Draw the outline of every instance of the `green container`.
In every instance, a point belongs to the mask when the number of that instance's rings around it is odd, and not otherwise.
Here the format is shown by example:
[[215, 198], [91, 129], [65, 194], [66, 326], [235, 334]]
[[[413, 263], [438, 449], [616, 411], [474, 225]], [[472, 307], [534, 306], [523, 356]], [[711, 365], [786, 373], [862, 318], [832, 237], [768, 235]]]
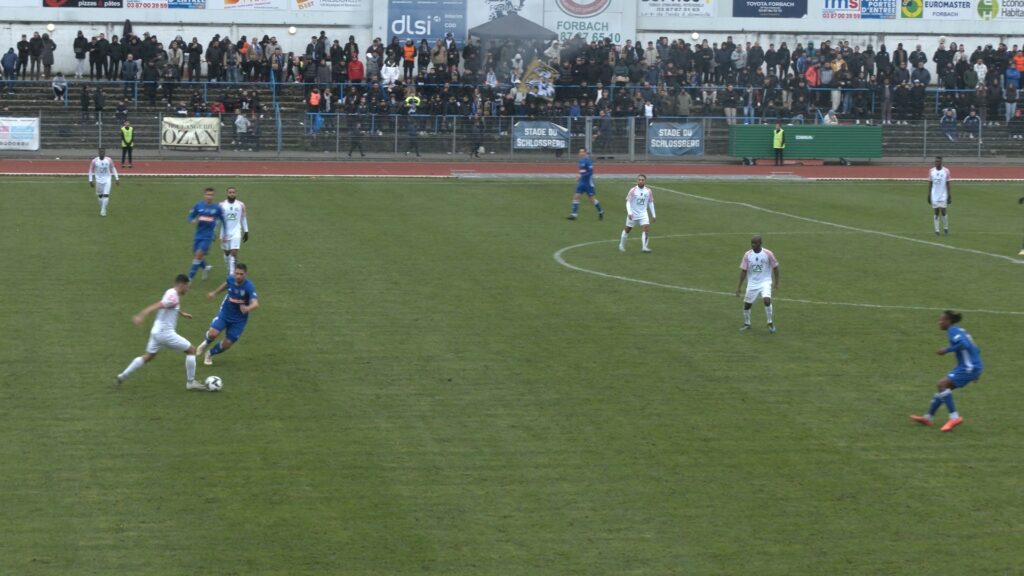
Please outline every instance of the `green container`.
[[[865, 159], [882, 157], [882, 126], [860, 125], [785, 125], [781, 126], [785, 132], [785, 159]], [[775, 157], [772, 145], [774, 125], [733, 125], [729, 127], [729, 156], [741, 158], [768, 159]]]

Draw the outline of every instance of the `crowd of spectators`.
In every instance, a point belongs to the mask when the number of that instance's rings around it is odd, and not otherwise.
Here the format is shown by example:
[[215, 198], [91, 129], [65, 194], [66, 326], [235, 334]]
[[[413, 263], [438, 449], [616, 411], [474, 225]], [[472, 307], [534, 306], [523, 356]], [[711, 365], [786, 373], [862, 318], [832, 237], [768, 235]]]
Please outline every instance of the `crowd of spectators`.
[[[929, 57], [918, 44], [912, 51], [900, 44], [891, 50], [885, 45], [851, 46], [849, 42], [782, 42], [764, 47], [757, 42], [734, 43], [731, 36], [720, 42], [660, 39], [656, 42], [613, 44], [609, 39], [588, 42], [578, 36], [566, 42], [512, 41], [459, 43], [449, 34], [440, 39], [375, 39], [363, 50], [351, 35], [344, 44], [323, 32], [310, 38], [303, 53], [284, 51], [274, 36], [256, 34], [235, 39], [215, 35], [203, 45], [195, 36], [188, 42], [180, 35], [166, 43], [147, 32], [138, 37], [127, 20], [121, 35], [87, 37], [80, 32], [72, 45], [76, 63], [74, 77], [123, 81], [123, 95], [137, 94], [146, 102], [208, 115], [219, 103], [230, 115], [234, 100], [242, 100], [230, 90], [212, 102], [182, 104], [176, 95], [180, 81], [302, 83], [303, 105], [309, 112], [367, 115], [407, 114], [475, 118], [514, 116], [549, 117], [656, 117], [723, 116], [728, 123], [821, 120], [831, 116], [843, 122], [896, 124], [925, 119], [955, 119], [961, 130], [973, 135], [972, 125], [1010, 123], [1016, 117], [1024, 55], [1017, 45], [978, 46], [970, 53], [964, 45], [943, 41]], [[8, 52], [13, 78], [49, 78], [56, 44], [45, 34], [36, 34], [17, 43], [15, 56]], [[516, 88], [534, 60], [542, 61], [557, 73], [552, 97], [541, 97]], [[55, 99], [67, 92], [65, 78], [54, 79]]]

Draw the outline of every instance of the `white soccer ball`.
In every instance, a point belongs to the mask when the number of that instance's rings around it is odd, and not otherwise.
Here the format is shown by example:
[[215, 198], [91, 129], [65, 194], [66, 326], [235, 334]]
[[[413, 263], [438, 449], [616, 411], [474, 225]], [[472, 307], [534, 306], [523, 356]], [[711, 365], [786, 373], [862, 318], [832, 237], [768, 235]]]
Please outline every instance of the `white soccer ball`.
[[209, 391], [214, 392], [222, 390], [223, 386], [223, 382], [221, 378], [217, 376], [210, 376], [205, 379], [204, 383]]
[[700, 38], [700, 34], [698, 32], [694, 32], [691, 34], [691, 38], [695, 41], [699, 39]]

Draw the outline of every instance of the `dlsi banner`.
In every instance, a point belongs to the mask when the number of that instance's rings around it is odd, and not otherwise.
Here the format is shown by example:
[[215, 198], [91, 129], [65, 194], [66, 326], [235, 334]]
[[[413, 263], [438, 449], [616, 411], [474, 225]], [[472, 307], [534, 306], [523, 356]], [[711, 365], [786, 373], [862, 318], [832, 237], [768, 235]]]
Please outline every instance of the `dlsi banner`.
[[655, 120], [648, 125], [647, 138], [647, 153], [656, 156], [671, 156], [704, 155], [704, 144], [703, 125], [699, 123], [683, 123]]
[[161, 144], [164, 148], [178, 149], [217, 148], [220, 143], [220, 120], [216, 118], [191, 118], [163, 117], [161, 131]]

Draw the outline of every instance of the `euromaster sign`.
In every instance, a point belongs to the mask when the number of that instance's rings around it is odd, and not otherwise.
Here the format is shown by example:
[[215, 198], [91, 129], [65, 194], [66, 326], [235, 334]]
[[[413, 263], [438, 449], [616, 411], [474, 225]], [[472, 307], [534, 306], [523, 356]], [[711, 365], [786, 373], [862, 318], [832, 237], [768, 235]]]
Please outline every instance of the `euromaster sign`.
[[975, 20], [979, 18], [976, 6], [979, 0], [901, 0], [900, 17], [906, 19], [942, 19]]
[[610, 38], [614, 44], [624, 44], [626, 40], [636, 39], [636, 20], [637, 6], [635, 0], [545, 0], [544, 26], [558, 34], [561, 41], [566, 41], [578, 35], [589, 41]]

